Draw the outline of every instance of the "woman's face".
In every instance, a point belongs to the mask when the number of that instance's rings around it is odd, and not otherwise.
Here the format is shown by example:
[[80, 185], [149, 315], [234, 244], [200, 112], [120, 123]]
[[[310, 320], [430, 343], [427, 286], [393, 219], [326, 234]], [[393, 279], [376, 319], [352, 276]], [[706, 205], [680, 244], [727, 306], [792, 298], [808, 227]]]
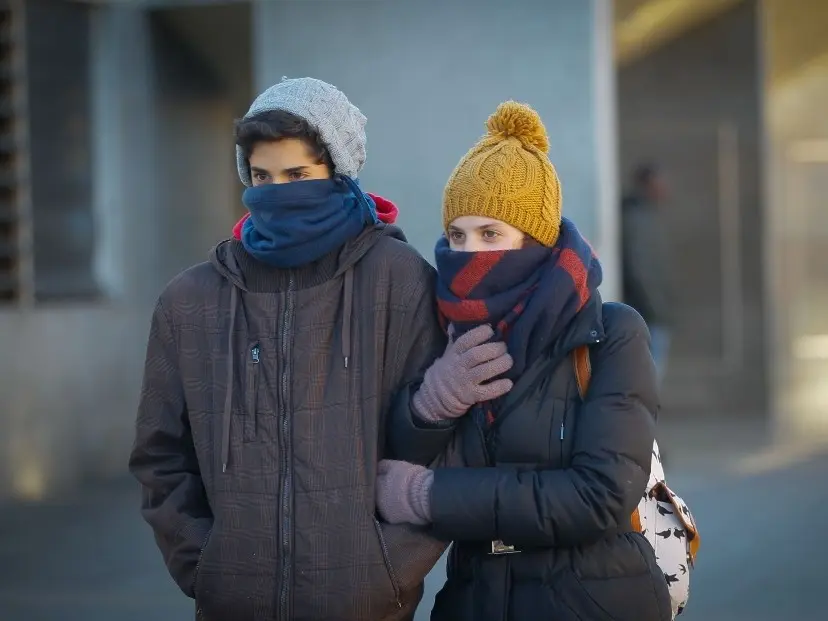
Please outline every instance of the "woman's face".
[[465, 252], [475, 252], [519, 249], [523, 246], [524, 238], [524, 233], [509, 224], [492, 218], [477, 216], [462, 216], [451, 222], [447, 233], [451, 250]]

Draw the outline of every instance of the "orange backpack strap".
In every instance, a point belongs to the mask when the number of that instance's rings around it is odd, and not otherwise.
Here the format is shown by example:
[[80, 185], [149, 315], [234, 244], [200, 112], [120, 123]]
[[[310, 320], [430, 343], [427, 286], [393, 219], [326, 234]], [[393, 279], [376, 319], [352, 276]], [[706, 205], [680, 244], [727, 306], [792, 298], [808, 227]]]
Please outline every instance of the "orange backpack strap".
[[574, 369], [579, 393], [582, 400], [585, 398], [591, 379], [591, 366], [588, 346], [581, 346], [572, 351]]

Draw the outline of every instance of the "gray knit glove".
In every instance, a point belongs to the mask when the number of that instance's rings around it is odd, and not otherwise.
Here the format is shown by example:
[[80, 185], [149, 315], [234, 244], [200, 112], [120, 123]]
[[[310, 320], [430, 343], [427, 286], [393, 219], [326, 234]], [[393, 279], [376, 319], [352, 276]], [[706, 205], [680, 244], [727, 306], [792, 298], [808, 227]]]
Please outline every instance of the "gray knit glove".
[[387, 523], [394, 524], [406, 523], [416, 525], [424, 525], [430, 523], [430, 491], [433, 480], [433, 472], [427, 468], [401, 461], [383, 460], [378, 463], [378, 471], [376, 491], [376, 500], [377, 508], [381, 516]]
[[504, 396], [512, 387], [512, 381], [503, 378], [484, 383], [512, 368], [513, 361], [504, 342], [488, 342], [495, 333], [487, 324], [466, 332], [455, 341], [450, 341], [443, 356], [434, 362], [427, 371], [420, 389], [412, 398], [413, 409], [420, 418], [433, 423], [441, 420], [461, 417], [475, 404]]

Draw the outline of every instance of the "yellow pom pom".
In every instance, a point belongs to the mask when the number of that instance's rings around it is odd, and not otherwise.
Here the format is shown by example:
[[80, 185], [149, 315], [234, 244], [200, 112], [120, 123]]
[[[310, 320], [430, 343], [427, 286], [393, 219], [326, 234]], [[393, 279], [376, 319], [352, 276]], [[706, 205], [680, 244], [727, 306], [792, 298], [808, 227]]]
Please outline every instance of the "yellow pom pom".
[[487, 128], [490, 136], [515, 137], [527, 146], [533, 146], [545, 153], [549, 150], [549, 139], [545, 128], [537, 112], [527, 105], [512, 101], [508, 101], [499, 105], [497, 109], [489, 118], [487, 122]]

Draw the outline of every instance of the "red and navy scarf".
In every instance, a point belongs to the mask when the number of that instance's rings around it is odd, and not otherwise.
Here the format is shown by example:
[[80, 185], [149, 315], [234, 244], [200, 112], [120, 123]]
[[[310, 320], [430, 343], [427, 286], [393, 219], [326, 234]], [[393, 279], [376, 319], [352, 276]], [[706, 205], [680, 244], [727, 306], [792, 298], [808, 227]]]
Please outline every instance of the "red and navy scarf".
[[[438, 275], [437, 290], [438, 308], [444, 327], [452, 326], [454, 338], [478, 325], [489, 323], [495, 330], [494, 340], [504, 340], [515, 364], [505, 376], [515, 380], [560, 337], [575, 317], [584, 307], [602, 281], [602, 268], [590, 245], [570, 220], [563, 218], [559, 238], [554, 248], [530, 245], [517, 250], [470, 252], [451, 251], [446, 237], [440, 237], [435, 250]], [[494, 408], [485, 403], [487, 422], [492, 422]]]

